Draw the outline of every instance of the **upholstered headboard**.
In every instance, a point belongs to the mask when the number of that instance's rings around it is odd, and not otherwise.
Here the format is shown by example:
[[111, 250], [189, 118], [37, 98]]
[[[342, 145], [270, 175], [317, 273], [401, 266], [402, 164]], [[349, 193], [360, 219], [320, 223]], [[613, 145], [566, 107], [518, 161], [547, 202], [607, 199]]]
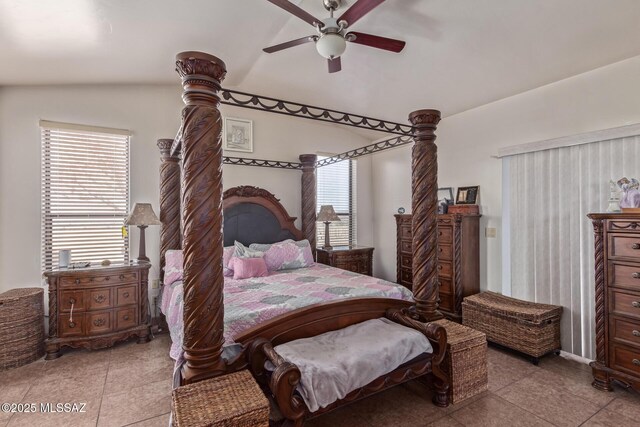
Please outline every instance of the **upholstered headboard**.
[[232, 246], [236, 240], [246, 245], [253, 243], [274, 243], [287, 239], [302, 240], [302, 232], [294, 226], [295, 217], [291, 217], [276, 197], [268, 191], [261, 188], [250, 186], [240, 186], [228, 189], [224, 192], [223, 199], [224, 225], [223, 225], [224, 247]]

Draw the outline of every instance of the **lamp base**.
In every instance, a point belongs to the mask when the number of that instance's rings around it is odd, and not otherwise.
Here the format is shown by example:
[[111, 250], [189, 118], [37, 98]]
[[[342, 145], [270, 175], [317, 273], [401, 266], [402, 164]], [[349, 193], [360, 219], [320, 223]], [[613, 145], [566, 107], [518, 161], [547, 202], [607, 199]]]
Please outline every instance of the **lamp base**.
[[325, 241], [323, 246], [322, 249], [326, 250], [330, 250], [334, 248], [330, 245], [329, 226], [330, 222], [328, 221], [326, 221], [324, 222], [325, 226]]

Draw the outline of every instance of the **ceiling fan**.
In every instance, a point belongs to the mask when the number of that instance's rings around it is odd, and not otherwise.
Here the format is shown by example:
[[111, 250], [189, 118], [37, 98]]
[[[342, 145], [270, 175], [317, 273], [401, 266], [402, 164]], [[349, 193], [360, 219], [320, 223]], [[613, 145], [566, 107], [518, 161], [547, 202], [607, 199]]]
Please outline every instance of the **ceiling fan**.
[[288, 0], [267, 0], [312, 25], [316, 28], [317, 34], [293, 40], [262, 49], [267, 53], [272, 53], [309, 42], [315, 42], [316, 48], [319, 54], [327, 59], [329, 73], [334, 73], [341, 70], [341, 56], [346, 48], [346, 41], [398, 53], [404, 48], [406, 42], [398, 40], [352, 31], [347, 31], [353, 24], [383, 2], [385, 0], [358, 0], [338, 18], [334, 18], [334, 13], [341, 5], [341, 0], [323, 0], [324, 7], [330, 12], [330, 17], [323, 20], [319, 20]]

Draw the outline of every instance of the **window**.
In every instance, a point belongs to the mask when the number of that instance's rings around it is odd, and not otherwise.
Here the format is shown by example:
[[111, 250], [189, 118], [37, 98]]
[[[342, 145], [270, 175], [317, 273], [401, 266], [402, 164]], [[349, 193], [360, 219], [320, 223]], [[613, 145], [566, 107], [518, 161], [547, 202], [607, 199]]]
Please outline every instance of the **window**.
[[[333, 205], [335, 211], [342, 220], [330, 223], [330, 241], [332, 246], [351, 245], [356, 245], [356, 160], [346, 160], [318, 168], [317, 173], [317, 208], [323, 205]], [[323, 222], [317, 222], [317, 246], [322, 246], [324, 242], [325, 227]], [[318, 156], [319, 161], [329, 156]]]
[[72, 261], [89, 261], [95, 264], [107, 259], [114, 263], [129, 262], [128, 239], [122, 235], [122, 228], [129, 206], [129, 132], [125, 131], [40, 121], [42, 149], [41, 164], [41, 200], [42, 204], [41, 235], [42, 269], [47, 270], [58, 265], [58, 253], [60, 249], [70, 249]]

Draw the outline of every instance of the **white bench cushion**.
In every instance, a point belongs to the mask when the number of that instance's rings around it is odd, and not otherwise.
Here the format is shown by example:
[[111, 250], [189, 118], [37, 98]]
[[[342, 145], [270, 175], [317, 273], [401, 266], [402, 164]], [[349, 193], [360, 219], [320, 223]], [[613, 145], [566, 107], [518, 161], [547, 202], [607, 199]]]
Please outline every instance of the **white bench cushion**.
[[371, 320], [309, 338], [301, 339], [277, 346], [274, 350], [288, 361], [295, 364], [301, 370], [301, 381], [298, 389], [311, 413], [327, 406], [351, 392], [394, 370], [399, 366], [424, 353], [431, 353], [433, 349], [427, 338], [418, 331], [398, 324], [385, 318]]

